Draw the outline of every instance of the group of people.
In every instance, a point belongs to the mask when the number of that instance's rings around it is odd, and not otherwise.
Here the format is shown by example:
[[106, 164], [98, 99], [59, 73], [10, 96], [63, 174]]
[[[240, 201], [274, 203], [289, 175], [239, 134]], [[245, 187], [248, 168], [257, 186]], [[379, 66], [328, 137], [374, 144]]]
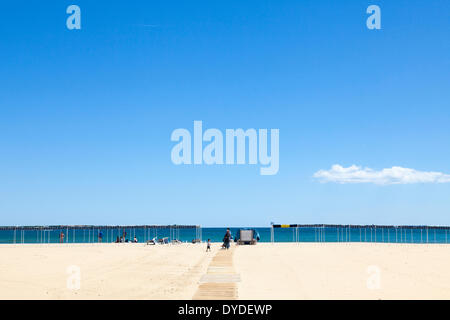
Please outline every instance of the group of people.
[[[227, 228], [226, 232], [223, 239], [222, 249], [228, 249], [230, 248], [230, 244], [232, 240], [232, 237], [231, 232], [229, 228]], [[208, 239], [207, 244], [207, 248], [206, 250], [207, 252], [211, 250], [211, 243], [210, 239]]]
[[122, 237], [117, 236], [115, 243], [125, 243], [123, 242], [127, 243], [130, 242], [134, 243], [138, 243], [138, 241], [136, 237], [131, 241], [129, 241], [129, 239]]
[[[232, 240], [231, 232], [229, 228], [227, 228], [225, 235], [224, 235], [222, 247], [224, 249], [228, 249], [230, 248], [230, 244]], [[127, 242], [138, 243], [138, 240], [135, 235], [132, 241], [128, 241], [126, 231], [124, 231], [122, 236], [121, 237], [117, 236], [115, 243], [120, 243]], [[98, 241], [100, 244], [103, 240], [103, 233], [99, 230], [98, 237]], [[60, 243], [64, 243], [65, 234], [62, 231], [60, 234]], [[208, 239], [207, 244], [207, 251], [211, 251], [211, 243], [210, 239]]]
[[[127, 234], [124, 230], [122, 237], [117, 236], [115, 243], [130, 242], [134, 243], [138, 243], [138, 240], [136, 236], [133, 237], [135, 238], [131, 241], [130, 241], [126, 238]], [[98, 242], [101, 243], [103, 242], [103, 233], [100, 231], [99, 230], [98, 237]], [[64, 243], [64, 240], [65, 236], [64, 232], [60, 232], [60, 243]]]
[[129, 241], [129, 239], [127, 239], [127, 235], [126, 231], [124, 231], [122, 237], [117, 236], [116, 241], [114, 242], [119, 243], [121, 243], [126, 242], [126, 243], [130, 242], [134, 243], [138, 243], [138, 240], [136, 236], [135, 235], [132, 241]]

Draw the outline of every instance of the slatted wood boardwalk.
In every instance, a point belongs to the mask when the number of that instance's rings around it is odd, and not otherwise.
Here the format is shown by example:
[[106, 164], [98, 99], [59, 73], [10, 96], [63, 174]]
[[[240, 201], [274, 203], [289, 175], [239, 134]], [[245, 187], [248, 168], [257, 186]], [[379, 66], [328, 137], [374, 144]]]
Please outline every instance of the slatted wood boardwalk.
[[216, 300], [218, 299], [233, 300], [238, 298], [238, 291], [237, 284], [240, 280], [240, 276], [235, 271], [233, 265], [233, 255], [235, 248], [234, 246], [227, 250], [219, 250], [212, 260], [209, 266], [206, 274], [202, 276], [199, 282], [199, 286], [193, 298], [197, 300]]

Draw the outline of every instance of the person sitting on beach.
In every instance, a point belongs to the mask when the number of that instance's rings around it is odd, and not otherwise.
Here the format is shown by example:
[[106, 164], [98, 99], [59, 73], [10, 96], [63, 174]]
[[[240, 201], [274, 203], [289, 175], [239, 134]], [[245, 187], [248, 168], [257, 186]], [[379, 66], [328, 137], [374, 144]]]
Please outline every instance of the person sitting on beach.
[[207, 247], [206, 252], [211, 251], [211, 243], [209, 238], [207, 242]]
[[120, 243], [119, 235], [118, 237], [117, 235], [116, 242], [116, 243]]
[[136, 237], [136, 235], [133, 240], [133, 243], [138, 243], [138, 241]]

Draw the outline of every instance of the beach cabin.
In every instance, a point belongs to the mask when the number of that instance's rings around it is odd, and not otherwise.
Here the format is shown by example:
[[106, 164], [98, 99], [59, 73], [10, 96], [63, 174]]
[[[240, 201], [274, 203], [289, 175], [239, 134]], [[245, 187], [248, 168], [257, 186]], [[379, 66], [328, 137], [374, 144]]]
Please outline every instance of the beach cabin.
[[244, 244], [251, 245], [255, 245], [260, 238], [258, 233], [256, 230], [252, 229], [239, 229], [237, 232], [235, 239], [235, 240], [239, 246]]

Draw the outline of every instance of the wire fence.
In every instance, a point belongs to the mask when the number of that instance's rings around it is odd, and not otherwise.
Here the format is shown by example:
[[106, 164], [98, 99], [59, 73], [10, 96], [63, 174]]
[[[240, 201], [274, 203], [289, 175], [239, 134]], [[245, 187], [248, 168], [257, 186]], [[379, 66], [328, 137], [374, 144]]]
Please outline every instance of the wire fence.
[[95, 243], [104, 242], [108, 243], [127, 242], [146, 242], [150, 240], [162, 239], [166, 238], [167, 242], [178, 241], [186, 241], [201, 240], [202, 236], [202, 228], [197, 225], [175, 225], [161, 226], [147, 225], [145, 226], [16, 226], [0, 227], [0, 243], [6, 244], [45, 243]]
[[273, 224], [271, 228], [271, 242], [280, 242], [283, 238], [285, 242], [368, 242], [391, 243], [448, 243], [450, 234], [450, 227], [442, 226], [409, 226], [357, 225], [299, 225], [295, 224], [285, 225], [277, 225]]

